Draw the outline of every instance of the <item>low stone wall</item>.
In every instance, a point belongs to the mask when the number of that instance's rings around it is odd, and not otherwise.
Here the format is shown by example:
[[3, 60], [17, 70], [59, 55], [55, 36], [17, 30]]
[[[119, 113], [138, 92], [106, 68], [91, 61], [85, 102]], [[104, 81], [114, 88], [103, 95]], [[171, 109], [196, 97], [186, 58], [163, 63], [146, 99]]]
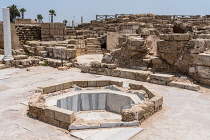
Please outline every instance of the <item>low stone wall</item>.
[[70, 60], [76, 58], [76, 54], [77, 50], [75, 49], [71, 49], [61, 46], [51, 46], [53, 47], [49, 46], [48, 47], [46, 46], [33, 46], [25, 45], [24, 44], [23, 49], [29, 53], [29, 55], [33, 56], [37, 56], [53, 58], [58, 59]]
[[108, 64], [96, 62], [91, 62], [91, 64], [86, 66], [82, 67], [81, 72], [89, 73], [93, 74], [97, 74], [109, 76], [124, 78], [140, 81], [147, 82], [164, 85], [173, 86], [186, 89], [198, 91], [200, 88], [200, 86], [190, 83], [186, 83], [178, 81], [174, 81], [176, 80], [176, 77], [174, 75], [164, 74], [152, 74], [152, 72], [150, 71], [135, 70], [129, 69], [117, 68], [116, 64]]
[[130, 109], [124, 109], [122, 113], [122, 120], [125, 121], [132, 121], [137, 120], [141, 122], [142, 122], [148, 118], [150, 116], [162, 109], [163, 99], [164, 98], [156, 93], [156, 92], [149, 89], [146, 86], [137, 84], [129, 84], [130, 89], [135, 90], [145, 90], [148, 94], [149, 92], [149, 101], [147, 101], [142, 104], [137, 104], [133, 105]]
[[[98, 81], [71, 81], [57, 84], [48, 86], [42, 87], [37, 88], [34, 95], [31, 98], [29, 102], [29, 106], [28, 115], [33, 118], [35, 118], [53, 125], [63, 128], [68, 129], [69, 125], [75, 120], [76, 116], [75, 116], [73, 111], [62, 109], [55, 106], [47, 106], [46, 101], [48, 97], [56, 96], [63, 93], [64, 91], [74, 87], [77, 86], [85, 88], [90, 87], [96, 87], [98, 90], [98, 87], [104, 87], [112, 85], [118, 85], [116, 86], [121, 87], [123, 86], [123, 82], [118, 81], [106, 80], [100, 80]], [[125, 121], [132, 121], [137, 120], [142, 122], [142, 121], [146, 119], [153, 114], [161, 109], [162, 109], [163, 99], [163, 97], [158, 95], [147, 87], [145, 86], [131, 83], [132, 84], [129, 84], [129, 90], [133, 91], [129, 94], [136, 94], [133, 92], [138, 92], [138, 90], [141, 90], [145, 92], [144, 94], [146, 100], [142, 103], [138, 103], [133, 105], [130, 109], [122, 109], [122, 120]]]
[[75, 85], [81, 87], [100, 87], [112, 85], [117, 85], [122, 87], [123, 83], [122, 82], [107, 80], [104, 80], [100, 81], [71, 81], [63, 83], [53, 85], [44, 87], [39, 87], [31, 98], [29, 102], [29, 106], [28, 115], [33, 118], [35, 118], [53, 125], [56, 126], [63, 128], [68, 129], [69, 125], [75, 120], [75, 116], [73, 111], [71, 111], [56, 107], [57, 106], [45, 106], [45, 101], [44, 96], [50, 94], [51, 94], [51, 97], [53, 92], [55, 92], [60, 91], [71, 88]]

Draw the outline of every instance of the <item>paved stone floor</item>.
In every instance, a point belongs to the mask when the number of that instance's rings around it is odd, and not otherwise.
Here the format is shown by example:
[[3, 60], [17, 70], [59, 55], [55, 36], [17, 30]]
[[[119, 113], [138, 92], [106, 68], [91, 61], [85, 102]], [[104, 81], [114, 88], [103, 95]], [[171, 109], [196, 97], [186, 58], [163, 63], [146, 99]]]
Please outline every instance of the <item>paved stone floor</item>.
[[85, 120], [101, 120], [106, 119], [111, 120], [115, 120], [119, 119], [120, 120], [122, 119], [121, 115], [110, 112], [104, 111], [100, 112], [98, 111], [85, 111], [83, 112], [84, 111], [76, 113], [76, 116]]
[[[110, 79], [117, 79], [125, 82], [124, 86], [127, 86], [129, 82], [135, 82], [131, 80], [99, 75], [95, 75], [84, 73], [80, 73], [80, 70], [75, 68], [64, 71], [59, 71], [56, 69], [49, 67], [36, 67], [28, 68], [31, 70], [11, 68], [0, 70], [0, 139], [18, 139], [42, 140], [54, 139], [58, 140], [73, 139], [71, 140], [77, 139], [73, 137], [66, 131], [36, 120], [27, 117], [27, 106], [22, 103], [27, 102], [37, 87], [56, 83], [68, 80]], [[204, 88], [202, 93], [177, 88], [145, 83], [160, 94], [164, 96], [164, 105], [162, 110], [152, 116], [140, 125], [144, 130], [131, 139], [136, 140], [177, 140], [206, 140], [210, 138], [210, 90]]]

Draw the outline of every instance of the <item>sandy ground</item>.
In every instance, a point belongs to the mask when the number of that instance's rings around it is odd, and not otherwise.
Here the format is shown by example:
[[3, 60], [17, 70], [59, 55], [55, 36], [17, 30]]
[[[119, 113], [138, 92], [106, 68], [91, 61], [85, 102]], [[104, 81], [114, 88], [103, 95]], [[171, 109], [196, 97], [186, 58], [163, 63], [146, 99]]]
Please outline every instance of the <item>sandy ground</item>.
[[[30, 72], [25, 69], [20, 69], [12, 68], [0, 70], [0, 139], [9, 140], [11, 139], [22, 140], [28, 139], [33, 140], [48, 140], [52, 139], [61, 140], [70, 139], [74, 140], [67, 131], [63, 130], [42, 122], [27, 117], [26, 113], [27, 111], [27, 106], [21, 103], [27, 102], [37, 87], [68, 80], [110, 79], [124, 81], [124, 86], [127, 86], [129, 82], [135, 82], [131, 80], [112, 77], [99, 75], [95, 75], [84, 73], [80, 73], [80, 69], [73, 68], [66, 71], [59, 71], [56, 69], [49, 67], [43, 67], [42, 66], [29, 68]], [[164, 105], [162, 110], [152, 116], [140, 125], [144, 130], [132, 138], [134, 140], [175, 140], [206, 140], [210, 138], [210, 93], [208, 88], [205, 93], [201, 93], [177, 88], [145, 83], [160, 94], [164, 96]]]

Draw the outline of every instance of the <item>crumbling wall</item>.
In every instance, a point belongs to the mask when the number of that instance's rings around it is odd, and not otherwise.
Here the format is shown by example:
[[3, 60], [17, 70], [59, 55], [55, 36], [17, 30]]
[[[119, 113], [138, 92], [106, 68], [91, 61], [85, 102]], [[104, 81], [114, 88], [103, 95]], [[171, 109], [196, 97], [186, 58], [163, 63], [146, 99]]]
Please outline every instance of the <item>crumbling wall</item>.
[[[119, 44], [117, 49], [113, 50], [113, 53], [112, 51], [109, 58], [106, 54], [104, 57], [102, 61], [102, 62], [107, 63], [113, 63], [117, 64], [118, 67], [129, 68], [135, 68], [146, 69], [149, 63], [150, 63], [150, 59], [148, 59], [147, 54], [149, 53], [149, 49], [147, 48], [146, 41], [143, 39], [139, 37], [131, 36], [127, 36], [125, 35], [119, 38]], [[108, 62], [109, 61], [111, 62]]]
[[160, 58], [161, 58], [165, 61], [172, 66], [176, 67], [177, 71], [178, 72], [183, 73], [189, 75], [195, 80], [201, 83], [208, 85], [210, 85], [210, 67], [209, 63], [210, 57], [209, 52], [210, 44], [209, 46], [210, 40], [208, 39], [203, 39], [195, 38], [195, 36], [188, 34], [174, 34], [168, 35], [166, 34], [161, 36], [162, 41], [158, 42], [158, 50]]
[[17, 35], [19, 36], [19, 41], [24, 44], [27, 41], [37, 40], [41, 40], [41, 28], [40, 24], [16, 24], [15, 26]]

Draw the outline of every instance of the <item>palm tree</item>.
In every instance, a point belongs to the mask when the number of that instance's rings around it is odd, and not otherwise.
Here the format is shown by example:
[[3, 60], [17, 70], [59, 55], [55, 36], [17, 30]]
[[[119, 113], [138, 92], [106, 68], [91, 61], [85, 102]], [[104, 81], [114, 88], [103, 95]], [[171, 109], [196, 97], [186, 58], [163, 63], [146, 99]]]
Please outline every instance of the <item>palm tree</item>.
[[18, 11], [20, 11], [22, 19], [24, 19], [24, 12], [26, 12], [26, 9], [22, 8]]
[[38, 14], [37, 17], [38, 22], [42, 22], [43, 16], [40, 14]]
[[67, 20], [63, 20], [63, 22], [65, 25], [65, 27], [68, 21]]
[[51, 23], [53, 23], [53, 16], [56, 16], [56, 14], [54, 10], [49, 10], [50, 15], [49, 13], [50, 16], [51, 14]]
[[17, 10], [17, 6], [13, 4], [13, 5], [8, 7], [10, 10], [10, 21], [13, 22], [14, 22], [16, 17], [20, 17], [20, 13], [18, 9]]

